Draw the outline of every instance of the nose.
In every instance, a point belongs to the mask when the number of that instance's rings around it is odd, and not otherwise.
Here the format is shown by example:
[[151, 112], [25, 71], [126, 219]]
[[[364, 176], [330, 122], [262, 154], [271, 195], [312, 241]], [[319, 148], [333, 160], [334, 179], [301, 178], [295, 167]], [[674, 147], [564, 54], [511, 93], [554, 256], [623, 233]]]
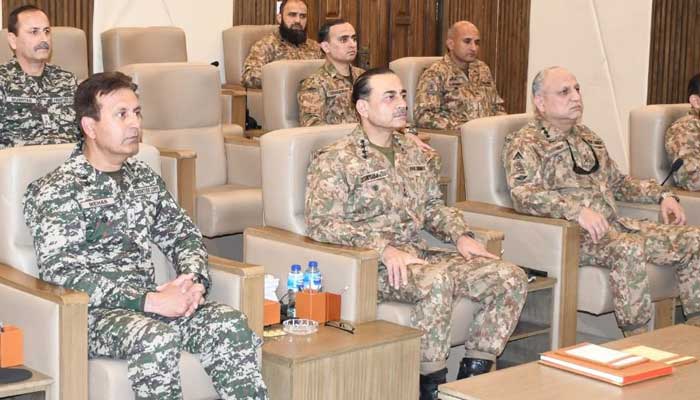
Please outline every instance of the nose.
[[580, 102], [581, 102], [582, 98], [580, 91], [574, 90], [573, 89], [571, 98], [573, 101]]

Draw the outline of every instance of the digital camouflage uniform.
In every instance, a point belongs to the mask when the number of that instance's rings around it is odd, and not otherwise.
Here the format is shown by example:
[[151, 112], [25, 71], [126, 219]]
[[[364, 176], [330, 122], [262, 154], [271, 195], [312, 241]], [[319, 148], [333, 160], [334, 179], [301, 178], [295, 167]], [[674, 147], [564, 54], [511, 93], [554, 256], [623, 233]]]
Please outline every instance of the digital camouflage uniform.
[[416, 90], [414, 113], [415, 120], [418, 127], [436, 129], [453, 129], [473, 119], [496, 115], [505, 114], [504, 101], [499, 95], [488, 65], [479, 59], [470, 63], [466, 72], [453, 61], [450, 55], [446, 54], [443, 59], [431, 65], [421, 75]]
[[46, 65], [41, 76], [35, 77], [27, 75], [22, 69], [17, 59], [13, 57], [10, 61], [0, 67], [0, 149], [17, 146], [67, 143], [78, 142], [80, 133], [73, 104], [77, 83], [75, 76], [71, 73], [51, 64]]
[[305, 43], [297, 46], [282, 38], [278, 30], [276, 30], [255, 43], [252, 47], [245, 61], [242, 77], [242, 82], [245, 87], [250, 88], [262, 88], [262, 70], [263, 66], [271, 62], [281, 60], [293, 60], [320, 59], [324, 57], [318, 43], [311, 39], [307, 39]]
[[156, 244], [173, 264], [178, 275], [192, 272], [207, 289], [210, 284], [206, 251], [199, 231], [168, 193], [162, 180], [144, 163], [130, 158], [122, 167], [122, 184], [91, 166], [80, 150], [76, 149], [71, 158], [50, 174], [30, 184], [24, 198], [25, 219], [33, 236], [41, 278], [49, 282], [89, 294], [88, 327], [90, 357], [107, 357], [127, 360], [129, 378], [137, 399], [182, 399], [178, 364], [181, 350], [199, 354], [202, 365], [210, 376], [219, 395], [225, 399], [266, 399], [266, 389], [256, 363], [256, 350], [261, 340], [248, 329], [245, 315], [228, 306], [207, 301], [190, 317], [170, 318], [142, 312], [146, 294], [156, 290], [150, 243]]
[[339, 73], [331, 62], [327, 62], [316, 72], [302, 81], [297, 96], [299, 108], [299, 122], [301, 126], [327, 125], [357, 122], [357, 117], [351, 96], [354, 82], [365, 70], [350, 65], [351, 74], [348, 78]]
[[684, 163], [674, 175], [676, 185], [686, 190], [695, 191], [700, 191], [700, 110], [691, 109], [687, 115], [679, 119], [667, 130], [665, 138], [665, 147], [669, 160], [683, 159]]
[[450, 324], [453, 305], [457, 299], [465, 297], [479, 304], [465, 344], [467, 356], [494, 360], [502, 351], [518, 320], [526, 296], [527, 284], [525, 275], [520, 268], [504, 261], [477, 257], [465, 260], [457, 251], [430, 247], [418, 235], [423, 228], [443, 241], [456, 243], [459, 238], [470, 231], [459, 210], [444, 205], [437, 180], [438, 165], [434, 165], [434, 152], [426, 153], [401, 134], [393, 133], [395, 164], [391, 164], [386, 156], [370, 145], [362, 128], [358, 126], [351, 134], [339, 141], [316, 152], [308, 169], [305, 210], [308, 235], [318, 241], [375, 249], [380, 255], [388, 244], [428, 261], [427, 265], [413, 264], [408, 266], [408, 284], [397, 290], [389, 285], [386, 267], [380, 263], [378, 288], [380, 301], [397, 301], [414, 305], [410, 316], [411, 326], [425, 331], [421, 341], [421, 374], [427, 374], [445, 368], [450, 346]]
[[[587, 207], [605, 216], [612, 228], [596, 245], [587, 232], [583, 232], [580, 255], [580, 265], [599, 265], [609, 268], [615, 315], [621, 328], [627, 332], [639, 331], [651, 319], [652, 309], [648, 278], [645, 264], [649, 262], [659, 265], [676, 265], [682, 304], [687, 315], [700, 312], [700, 227], [666, 225], [644, 220], [619, 217], [616, 201], [657, 204], [666, 190], [653, 180], [641, 180], [622, 174], [608, 154], [604, 142], [586, 126], [578, 125], [565, 133], [551, 127], [545, 122], [537, 119], [506, 138], [503, 151], [503, 161], [514, 207], [519, 212], [546, 217], [561, 218], [576, 222], [582, 208]], [[588, 175], [574, 173], [573, 157], [580, 168], [591, 170], [595, 164], [595, 157], [599, 160], [599, 170]], [[571, 145], [571, 154], [567, 142]]]

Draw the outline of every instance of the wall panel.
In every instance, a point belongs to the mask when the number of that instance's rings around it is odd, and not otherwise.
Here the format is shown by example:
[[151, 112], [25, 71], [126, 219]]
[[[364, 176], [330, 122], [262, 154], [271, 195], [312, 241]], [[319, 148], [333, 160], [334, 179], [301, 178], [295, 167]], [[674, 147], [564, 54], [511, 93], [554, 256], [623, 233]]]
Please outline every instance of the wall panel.
[[276, 1], [270, 0], [233, 0], [233, 25], [258, 25], [273, 24], [275, 23]]

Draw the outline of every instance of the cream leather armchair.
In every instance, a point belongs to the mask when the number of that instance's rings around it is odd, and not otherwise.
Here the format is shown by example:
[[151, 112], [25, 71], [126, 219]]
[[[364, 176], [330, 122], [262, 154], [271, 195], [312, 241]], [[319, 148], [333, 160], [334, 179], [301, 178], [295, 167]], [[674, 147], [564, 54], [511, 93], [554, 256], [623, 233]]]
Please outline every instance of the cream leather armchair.
[[196, 153], [196, 175], [185, 179], [196, 182], [192, 215], [204, 236], [211, 238], [240, 233], [248, 226], [263, 225], [262, 210], [262, 196], [260, 187], [259, 146], [257, 142], [237, 136], [227, 136], [223, 134], [217, 107], [220, 85], [219, 74], [216, 68], [206, 64], [184, 63], [162, 63], [158, 64], [133, 64], [122, 67], [121, 71], [132, 77], [137, 85], [143, 114], [143, 141], [161, 148], [190, 150]]
[[[277, 130], [261, 137], [263, 188], [266, 228], [247, 228], [244, 237], [245, 262], [264, 263], [267, 272], [285, 280], [291, 264], [317, 260], [324, 277], [324, 287], [327, 291], [339, 293], [347, 286], [347, 291], [342, 295], [341, 318], [358, 323], [381, 319], [408, 326], [410, 306], [393, 302], [377, 303], [377, 272], [379, 256], [374, 250], [348, 247], [317, 242], [305, 236], [304, 207], [307, 168], [313, 151], [333, 142], [354, 130], [355, 124], [345, 124]], [[456, 346], [464, 344], [467, 328], [471, 322], [475, 304], [463, 298], [454, 308], [452, 322], [452, 344]], [[478, 236], [491, 251], [498, 253], [502, 236], [498, 231], [477, 230]], [[284, 285], [279, 285], [278, 294], [283, 294]], [[431, 243], [438, 245], [437, 240], [429, 236]], [[464, 350], [462, 345], [457, 350]]]
[[[84, 293], [68, 290], [39, 280], [32, 238], [23, 218], [22, 198], [28, 184], [58, 167], [70, 155], [74, 145], [60, 145], [19, 147], [0, 151], [0, 217], [3, 222], [0, 233], [0, 320], [20, 326], [24, 331], [25, 365], [51, 376], [54, 380], [47, 395], [49, 400], [117, 400], [134, 399], [126, 373], [126, 361], [98, 358], [87, 361], [87, 314], [88, 296]], [[263, 268], [214, 257], [209, 258], [212, 282], [209, 298], [228, 304], [246, 313], [251, 329], [262, 332]], [[183, 352], [180, 364], [185, 399], [214, 399], [218, 398], [206, 373], [195, 355]], [[157, 247], [153, 246], [156, 281], [161, 282], [174, 277], [174, 271]], [[159, 151], [150, 145], [142, 144], [137, 158], [147, 162], [156, 172], [160, 172]]]
[[[579, 266], [578, 259], [579, 255], [580, 231], [578, 224], [559, 219], [546, 218], [519, 214], [512, 209], [510, 193], [501, 159], [501, 152], [506, 135], [519, 129], [533, 117], [526, 114], [511, 115], [483, 118], [471, 121], [462, 126], [461, 130], [466, 183], [469, 200], [457, 205], [468, 213], [468, 218], [481, 225], [486, 225], [505, 232], [504, 249], [504, 258], [524, 266], [548, 272], [549, 276], [559, 279], [554, 291], [555, 330], [553, 348], [575, 344], [577, 310], [597, 315], [613, 311], [608, 269], [594, 266]], [[679, 294], [674, 269], [648, 265], [652, 295], [656, 308], [655, 326], [660, 327], [672, 324], [669, 307], [673, 307], [673, 300]], [[619, 203], [622, 215], [638, 218], [658, 219], [658, 207], [628, 203]]]
[[[673, 160], [668, 160], [665, 148], [665, 132], [672, 125], [674, 121], [688, 113], [691, 105], [686, 104], [649, 105], [631, 111], [629, 123], [630, 127], [630, 172], [632, 176], [643, 178], [654, 178], [660, 183], [668, 176]], [[677, 188], [672, 189], [680, 198], [688, 219], [688, 224], [695, 225], [700, 225], [700, 192], [692, 192]], [[666, 186], [672, 186], [674, 182], [672, 177], [667, 181]]]
[[[254, 44], [268, 34], [279, 28], [279, 25], [241, 25], [232, 27], [222, 32], [223, 42], [224, 62], [226, 81], [225, 87], [240, 92], [246, 93], [246, 106], [249, 112], [250, 116], [256, 120], [262, 126], [264, 117], [263, 106], [263, 97], [261, 89], [247, 89], [243, 86], [241, 81], [245, 60]], [[243, 118], [245, 118], [245, 108], [243, 111]]]
[[[440, 155], [443, 160], [441, 175], [449, 178], [448, 190], [446, 196], [448, 205], [453, 205], [456, 201], [460, 201], [465, 199], [462, 161], [462, 153], [459, 132], [451, 130], [438, 130], [418, 128], [419, 133], [430, 135], [430, 144]], [[413, 114], [417, 86], [420, 76], [427, 67], [441, 59], [441, 57], [404, 57], [391, 62], [389, 66], [400, 78], [407, 93], [406, 99], [408, 104], [408, 122], [414, 123]]]
[[[61, 26], [57, 26], [51, 28], [52, 44], [51, 63], [73, 73], [79, 82], [88, 78], [88, 61], [87, 42], [85, 32], [78, 28]], [[0, 63], [5, 63], [14, 56], [7, 40], [7, 29], [3, 29], [0, 33]]]
[[288, 60], [274, 61], [262, 67], [263, 97], [263, 108], [264, 112], [263, 125], [267, 131], [297, 127], [299, 126], [299, 109], [297, 95], [301, 81], [314, 73], [326, 62], [322, 59], [316, 60]]

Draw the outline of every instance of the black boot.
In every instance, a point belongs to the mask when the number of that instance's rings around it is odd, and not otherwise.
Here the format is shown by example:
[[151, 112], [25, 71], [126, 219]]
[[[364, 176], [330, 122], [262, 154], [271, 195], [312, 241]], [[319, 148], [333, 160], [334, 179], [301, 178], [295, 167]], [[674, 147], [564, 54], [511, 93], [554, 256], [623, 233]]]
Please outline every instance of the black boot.
[[434, 372], [427, 375], [420, 375], [420, 400], [438, 400], [438, 385], [446, 383], [447, 367], [442, 369]]
[[457, 379], [462, 379], [486, 373], [490, 371], [494, 361], [481, 359], [465, 357], [460, 363], [460, 367], [458, 373]]

